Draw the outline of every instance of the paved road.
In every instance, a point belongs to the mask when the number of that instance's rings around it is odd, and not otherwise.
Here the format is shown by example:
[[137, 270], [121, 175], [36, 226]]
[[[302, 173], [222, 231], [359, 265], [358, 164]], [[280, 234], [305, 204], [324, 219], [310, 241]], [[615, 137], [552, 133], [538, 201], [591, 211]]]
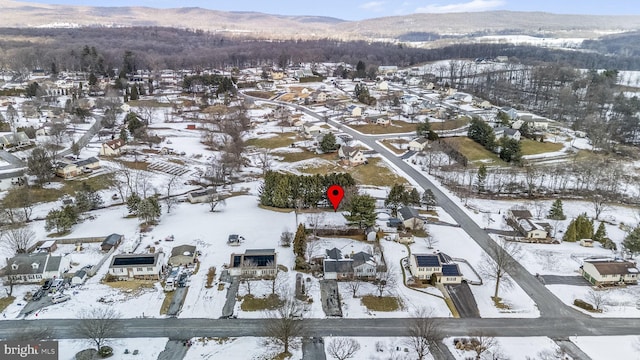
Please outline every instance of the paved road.
[[455, 356], [451, 353], [449, 349], [444, 343], [440, 342], [431, 341], [429, 344], [429, 348], [432, 356], [435, 360], [456, 360]]
[[[587, 319], [565, 318], [546, 318], [524, 319], [500, 318], [465, 319], [439, 318], [440, 328], [444, 337], [465, 336], [478, 332], [497, 337], [513, 337], [544, 336], [554, 338], [562, 338], [570, 335], [593, 336], [640, 335], [638, 319], [618, 318], [593, 318]], [[150, 337], [167, 337], [171, 339], [180, 339], [198, 337], [225, 337], [264, 336], [264, 327], [271, 319], [232, 319], [137, 318], [118, 320], [118, 331], [114, 334], [113, 338]], [[310, 319], [301, 320], [306, 330], [305, 335], [314, 337], [337, 336], [356, 336], [379, 337], [408, 336], [407, 324], [411, 319], [402, 318], [350, 319], [334, 318]], [[57, 339], [82, 338], [75, 329], [80, 320], [74, 319], [41, 319], [37, 320], [0, 320], [0, 338], [5, 338], [19, 331], [45, 327], [51, 329], [51, 337]]]
[[302, 345], [302, 360], [326, 360], [326, 356], [324, 346], [324, 340], [321, 338], [317, 338], [303, 338]]
[[[451, 216], [480, 247], [491, 256], [493, 255], [491, 245], [495, 244], [488, 234], [471, 219], [469, 215], [420, 172], [412, 167], [383, 146], [377, 143], [375, 139], [351, 129], [333, 120], [327, 120], [330, 124], [338, 128], [377, 152], [388, 161], [398, 168], [424, 189], [431, 189], [440, 207]], [[570, 308], [561, 301], [538, 280], [533, 276], [520, 264], [516, 262], [515, 269], [509, 274], [514, 280], [532, 299], [536, 304], [542, 317], [556, 318], [563, 317], [585, 318], [586, 316], [578, 311]], [[324, 117], [302, 106], [290, 104], [285, 104], [294, 107], [308, 115], [320, 120], [324, 121]], [[277, 104], [283, 104], [280, 102], [271, 102]]]

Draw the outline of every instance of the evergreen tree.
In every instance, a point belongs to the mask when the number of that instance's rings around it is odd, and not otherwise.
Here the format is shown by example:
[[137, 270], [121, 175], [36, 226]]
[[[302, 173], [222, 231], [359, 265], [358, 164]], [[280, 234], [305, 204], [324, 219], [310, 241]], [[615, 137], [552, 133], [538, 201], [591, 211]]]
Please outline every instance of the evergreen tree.
[[375, 224], [376, 217], [375, 210], [375, 199], [369, 195], [361, 195], [357, 194], [352, 197], [347, 209], [349, 214], [343, 216], [346, 218], [350, 225], [358, 225], [362, 230]]
[[521, 162], [522, 157], [521, 144], [519, 140], [503, 137], [500, 142], [501, 142], [501, 147], [499, 157], [506, 162], [512, 162], [517, 164]]
[[424, 137], [428, 138], [431, 132], [432, 132], [431, 125], [428, 120], [429, 119], [425, 119], [425, 120], [417, 125], [417, 129], [416, 132], [418, 137]]
[[405, 190], [404, 186], [400, 184], [394, 184], [391, 189], [385, 201], [384, 205], [391, 210], [393, 217], [397, 216], [397, 211], [400, 206], [406, 201]]
[[335, 151], [338, 147], [336, 143], [336, 138], [334, 134], [330, 132], [323, 136], [323, 137], [320, 143], [320, 148], [322, 152], [327, 153]]
[[589, 219], [585, 212], [580, 215], [575, 219], [576, 227], [576, 234], [577, 240], [584, 239], [592, 239], [594, 234], [593, 225], [593, 221]]
[[296, 233], [294, 237], [293, 246], [293, 251], [297, 258], [298, 257], [304, 258], [305, 253], [306, 249], [306, 230], [304, 224], [300, 223], [298, 226]]
[[365, 63], [361, 60], [357, 62], [356, 69], [356, 77], [360, 78], [364, 78], [366, 75], [366, 67]]
[[91, 188], [91, 186], [84, 182], [83, 182], [80, 190], [76, 194], [76, 206], [79, 212], [82, 213], [88, 211], [97, 209], [103, 205], [103, 200], [101, 196], [98, 192]]
[[53, 161], [51, 157], [47, 151], [43, 147], [39, 146], [32, 150], [31, 154], [27, 159], [27, 169], [29, 174], [36, 176], [37, 180], [37, 184], [41, 186], [47, 181], [49, 180], [52, 175], [53, 171]]
[[640, 225], [631, 231], [625, 238], [622, 244], [626, 250], [630, 252], [634, 255], [640, 252]]
[[467, 136], [481, 145], [488, 150], [492, 151], [495, 147], [495, 135], [493, 129], [485, 122], [479, 118], [475, 117], [471, 120]]
[[408, 205], [410, 205], [419, 206], [421, 198], [419, 193], [417, 189], [415, 188], [408, 193]]
[[90, 86], [93, 86], [97, 84], [97, 80], [98, 80], [96, 76], [92, 71], [89, 76], [88, 82]]
[[125, 121], [127, 124], [127, 128], [130, 134], [132, 134], [135, 138], [135, 134], [136, 134], [138, 129], [142, 128], [144, 125], [140, 120], [136, 114], [132, 112], [129, 112], [126, 117]]
[[604, 244], [607, 238], [607, 235], [605, 226], [604, 222], [601, 222], [594, 236], [593, 235], [593, 240], [602, 243], [600, 244]]
[[122, 129], [121, 127], [119, 138], [125, 142], [129, 141], [128, 140], [128, 136], [127, 129], [123, 127]]
[[138, 194], [134, 192], [126, 199], [126, 203], [127, 207], [129, 213], [137, 215], [139, 207], [139, 205], [142, 199], [141, 198]]
[[575, 220], [574, 220], [572, 221], [571, 221], [564, 235], [563, 236], [563, 242], [576, 242], [577, 240], [576, 227]]
[[155, 196], [154, 196], [143, 199], [139, 202], [137, 214], [139, 219], [145, 224], [150, 224], [155, 222], [160, 217], [161, 213], [161, 206]]
[[80, 152], [80, 148], [77, 142], [73, 141], [71, 145], [71, 148], [70, 148], [73, 155], [78, 156], [79, 156]]
[[476, 178], [478, 190], [479, 192], [483, 192], [485, 189], [486, 180], [487, 176], [487, 170], [484, 164], [481, 164], [478, 170]]
[[129, 98], [130, 100], [134, 101], [139, 99], [138, 87], [135, 85], [134, 84], [131, 88]]
[[436, 198], [431, 189], [426, 189], [422, 196], [422, 203], [426, 205], [428, 211], [432, 207], [436, 206], [437, 204]]
[[565, 220], [566, 216], [563, 211], [563, 204], [561, 199], [556, 199], [553, 203], [549, 211], [547, 218], [554, 220]]

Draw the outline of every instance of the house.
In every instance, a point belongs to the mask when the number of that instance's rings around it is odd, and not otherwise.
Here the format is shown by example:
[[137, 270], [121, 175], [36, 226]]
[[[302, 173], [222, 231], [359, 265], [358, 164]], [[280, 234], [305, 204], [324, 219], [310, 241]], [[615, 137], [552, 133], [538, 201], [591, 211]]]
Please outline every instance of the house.
[[518, 115], [518, 111], [510, 107], [503, 107], [499, 110], [504, 113], [508, 116], [509, 121], [510, 120], [514, 120], [517, 119]]
[[278, 69], [272, 69], [269, 74], [272, 80], [281, 80], [284, 78], [285, 74], [286, 73], [282, 70]]
[[470, 103], [473, 101], [473, 97], [469, 94], [459, 92], [454, 94], [453, 93], [452, 97], [454, 100], [465, 103]]
[[347, 106], [347, 112], [353, 117], [361, 117], [362, 115], [362, 108], [356, 105], [352, 105], [354, 104]]
[[329, 250], [326, 250], [326, 255], [327, 259], [331, 259], [336, 260], [342, 259], [342, 254], [340, 250], [336, 248], [333, 248]]
[[549, 120], [545, 118], [529, 113], [518, 113], [518, 119], [521, 120], [528, 125], [529, 128], [533, 130], [547, 130], [549, 125]]
[[105, 239], [101, 244], [101, 250], [104, 251], [110, 251], [113, 247], [117, 248], [120, 244], [124, 238], [123, 235], [122, 235], [114, 233], [105, 238]]
[[375, 228], [373, 227], [368, 227], [365, 231], [365, 236], [366, 240], [370, 242], [374, 242], [377, 238], [377, 232]]
[[380, 91], [387, 91], [389, 90], [389, 86], [387, 81], [382, 81], [377, 84], [377, 89]]
[[584, 247], [593, 247], [593, 241], [594, 240], [585, 238], [586, 239], [580, 239], [580, 240], [579, 244]]
[[119, 280], [139, 279], [154, 280], [159, 280], [162, 274], [163, 268], [164, 253], [160, 252], [157, 252], [152, 254], [121, 254], [113, 256], [108, 271], [109, 274]]
[[452, 263], [450, 257], [442, 253], [438, 253], [434, 254], [414, 254], [410, 257], [409, 262], [410, 270], [414, 278], [422, 280], [433, 280], [438, 283], [445, 284], [460, 284], [463, 279], [462, 273], [460, 271], [458, 264]]
[[325, 129], [317, 125], [306, 123], [302, 125], [302, 131], [306, 136], [310, 136], [311, 137], [319, 135], [323, 133]]
[[389, 126], [391, 123], [389, 118], [379, 117], [381, 118], [377, 118], [375, 123], [378, 125], [387, 126]]
[[414, 230], [423, 228], [426, 222], [425, 218], [421, 216], [415, 208], [407, 207], [403, 207], [398, 210], [398, 215], [401, 220], [405, 228]]
[[480, 109], [486, 109], [484, 110], [490, 109], [492, 108], [492, 104], [488, 101], [485, 100], [479, 103], [478, 102], [478, 107], [482, 108]]
[[243, 237], [237, 234], [230, 234], [228, 237], [227, 244], [233, 246], [239, 246], [244, 239]]
[[82, 285], [85, 281], [87, 277], [87, 273], [85, 269], [81, 269], [76, 272], [73, 276], [71, 280], [71, 286], [77, 286]]
[[46, 279], [60, 278], [64, 272], [68, 271], [70, 264], [69, 258], [61, 256], [53, 256], [45, 251], [40, 253], [22, 254], [17, 254], [12, 258], [7, 260], [7, 266], [3, 269], [3, 273], [7, 278], [8, 281], [18, 284], [25, 283], [38, 283]]
[[536, 223], [531, 220], [533, 216], [528, 210], [522, 210], [510, 209], [507, 214], [507, 220], [509, 224], [523, 236], [528, 239], [546, 239], [548, 236], [548, 231], [543, 224]]
[[382, 75], [383, 76], [394, 76], [398, 71], [398, 67], [396, 66], [378, 66], [378, 74]]
[[415, 242], [413, 234], [407, 231], [405, 231], [397, 234], [397, 242], [401, 243], [402, 244], [411, 244]]
[[100, 168], [100, 163], [98, 159], [94, 157], [89, 158], [80, 160], [71, 160], [68, 158], [64, 158], [57, 162], [55, 170], [57, 176], [67, 179], [75, 177], [85, 172], [90, 172], [96, 169]]
[[327, 95], [325, 92], [318, 90], [316, 91], [314, 91], [310, 96], [313, 101], [317, 103], [327, 102]]
[[580, 269], [581, 274], [591, 283], [595, 286], [625, 284], [638, 284], [638, 270], [635, 263], [618, 259], [604, 258], [606, 259], [585, 259]]
[[359, 252], [351, 255], [352, 266], [353, 272], [355, 277], [363, 279], [364, 278], [370, 279], [375, 278], [376, 274], [377, 264], [373, 256], [367, 253], [363, 252]]
[[257, 277], [272, 277], [276, 275], [277, 271], [277, 255], [274, 249], [247, 249], [244, 254], [231, 254], [229, 269], [230, 276]]
[[338, 150], [338, 155], [340, 159], [344, 161], [347, 165], [352, 166], [356, 166], [367, 162], [362, 151], [359, 149], [347, 146], [341, 146]]
[[121, 155], [124, 151], [125, 141], [122, 139], [115, 139], [102, 143], [99, 153], [100, 156], [117, 156]]
[[7, 134], [0, 136], [0, 148], [6, 148], [18, 146], [27, 146], [31, 144], [31, 140], [28, 137], [25, 132], [20, 131], [13, 133]]
[[168, 264], [173, 266], [190, 265], [197, 263], [196, 252], [196, 246], [188, 245], [183, 245], [172, 248], [171, 255], [168, 261]]
[[37, 247], [37, 251], [40, 252], [46, 252], [50, 253], [55, 251], [57, 248], [57, 244], [55, 240], [47, 240]]
[[206, 189], [198, 190], [190, 192], [187, 196], [188, 201], [192, 204], [208, 202], [210, 200], [210, 196], [216, 193], [217, 192], [215, 188], [208, 188]]
[[329, 280], [348, 280], [352, 279], [354, 275], [353, 264], [353, 259], [340, 259], [336, 260], [332, 259], [325, 259], [323, 263], [323, 267], [324, 279]]
[[415, 152], [424, 151], [428, 143], [428, 139], [424, 137], [420, 137], [410, 141], [408, 145], [408, 149], [411, 151], [417, 151]]
[[390, 227], [396, 228], [400, 227], [403, 223], [401, 219], [395, 218], [389, 218], [387, 221], [387, 226]]
[[520, 131], [512, 128], [504, 127], [496, 127], [498, 128], [494, 128], [494, 133], [496, 138], [498, 139], [502, 137], [505, 137], [509, 139], [513, 139], [519, 141], [520, 141], [521, 137], [521, 135]]
[[418, 86], [423, 81], [419, 78], [415, 77], [411, 77], [406, 81], [407, 85], [412, 86]]

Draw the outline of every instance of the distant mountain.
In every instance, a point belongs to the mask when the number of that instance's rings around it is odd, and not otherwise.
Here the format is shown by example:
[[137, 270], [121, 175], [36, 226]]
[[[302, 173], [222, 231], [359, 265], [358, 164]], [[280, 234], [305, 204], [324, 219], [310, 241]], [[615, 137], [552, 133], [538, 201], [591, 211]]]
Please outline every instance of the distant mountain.
[[290, 38], [308, 39], [329, 38], [348, 40], [395, 39], [419, 39], [421, 34], [428, 34], [424, 40], [432, 39], [431, 34], [460, 37], [501, 34], [523, 34], [550, 37], [572, 37], [595, 38], [603, 34], [635, 30], [640, 30], [640, 15], [619, 16], [564, 15], [536, 12], [519, 12], [499, 11], [475, 13], [421, 14], [384, 17], [359, 21], [346, 21], [334, 18], [311, 16], [285, 16], [251, 12], [225, 12], [192, 7], [188, 8], [161, 9], [145, 7], [101, 7], [50, 5], [4, 0], [0, 0], [0, 27], [62, 27], [87, 26], [164, 26], [244, 34], [256, 37], [277, 39]]

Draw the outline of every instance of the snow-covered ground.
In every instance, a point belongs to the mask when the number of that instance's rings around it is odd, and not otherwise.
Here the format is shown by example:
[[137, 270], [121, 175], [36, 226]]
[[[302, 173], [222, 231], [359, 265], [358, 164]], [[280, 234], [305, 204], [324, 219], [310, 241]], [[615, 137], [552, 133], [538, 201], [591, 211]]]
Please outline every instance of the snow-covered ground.
[[[495, 345], [490, 347], [488, 351], [483, 355], [482, 359], [499, 359], [522, 360], [536, 359], [541, 358], [542, 354], [553, 354], [559, 347], [554, 341], [546, 337], [502, 338], [495, 338]], [[457, 360], [465, 360], [471, 358], [475, 358], [476, 355], [475, 351], [457, 350], [454, 345], [454, 338], [447, 338], [443, 341]], [[561, 359], [571, 359], [569, 356]], [[557, 357], [550, 357], [554, 359]]]
[[636, 360], [640, 359], [640, 338], [637, 336], [603, 336], [577, 337], [571, 336], [570, 340], [583, 350], [592, 360], [608, 360], [612, 359], [629, 360]]
[[[163, 351], [168, 340], [167, 338], [129, 338], [127, 339], [111, 339], [106, 343], [113, 348], [113, 356], [109, 359], [118, 360], [146, 360], [157, 359], [159, 354]], [[76, 353], [82, 350], [95, 347], [95, 345], [86, 339], [64, 339], [59, 341], [59, 360], [74, 360]], [[138, 350], [138, 355], [133, 355], [134, 350]], [[125, 349], [129, 350], [129, 354], [124, 354]]]
[[[239, 338], [224, 338], [208, 339], [198, 338], [192, 339], [193, 344], [188, 350], [183, 360], [206, 360], [229, 359], [266, 360], [274, 358], [282, 349], [265, 343], [266, 338], [252, 337], [243, 337]], [[300, 360], [302, 356], [301, 348], [289, 349], [292, 354], [289, 360]]]

